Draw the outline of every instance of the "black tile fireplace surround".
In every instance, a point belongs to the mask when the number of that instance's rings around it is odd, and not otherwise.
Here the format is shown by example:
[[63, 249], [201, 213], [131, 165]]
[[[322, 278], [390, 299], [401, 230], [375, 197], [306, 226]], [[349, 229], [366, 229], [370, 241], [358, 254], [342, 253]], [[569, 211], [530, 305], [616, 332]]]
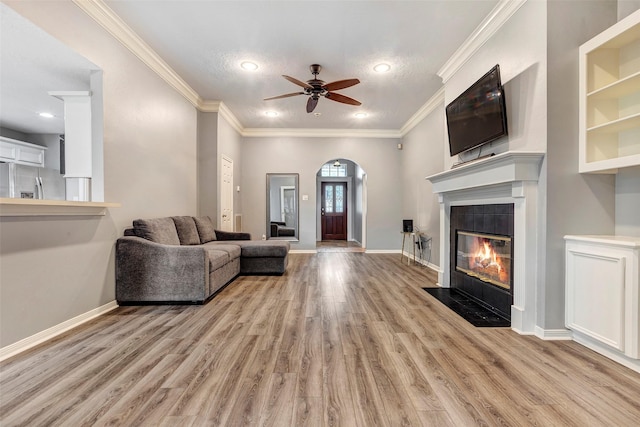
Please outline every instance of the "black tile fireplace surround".
[[487, 234], [500, 235], [510, 237], [513, 242], [514, 228], [514, 204], [493, 204], [486, 205], [451, 206], [450, 219], [450, 287], [454, 288], [496, 312], [507, 319], [511, 318], [511, 306], [513, 302], [513, 287], [505, 289], [483, 281], [456, 270], [456, 230]]

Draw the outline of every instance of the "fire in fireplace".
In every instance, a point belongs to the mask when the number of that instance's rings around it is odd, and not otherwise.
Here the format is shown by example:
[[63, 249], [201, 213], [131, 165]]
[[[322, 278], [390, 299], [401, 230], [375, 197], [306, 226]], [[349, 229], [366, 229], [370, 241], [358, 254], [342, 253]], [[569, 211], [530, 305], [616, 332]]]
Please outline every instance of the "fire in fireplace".
[[511, 237], [456, 230], [456, 270], [483, 281], [507, 289], [511, 289], [511, 272], [512, 247]]

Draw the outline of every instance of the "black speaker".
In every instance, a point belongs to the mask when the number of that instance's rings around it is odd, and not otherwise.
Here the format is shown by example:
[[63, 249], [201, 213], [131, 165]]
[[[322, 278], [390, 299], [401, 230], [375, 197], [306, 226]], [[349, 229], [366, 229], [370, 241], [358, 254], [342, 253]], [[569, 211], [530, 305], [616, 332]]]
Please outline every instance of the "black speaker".
[[403, 232], [413, 232], [413, 220], [409, 219], [405, 219], [407, 220], [403, 220]]

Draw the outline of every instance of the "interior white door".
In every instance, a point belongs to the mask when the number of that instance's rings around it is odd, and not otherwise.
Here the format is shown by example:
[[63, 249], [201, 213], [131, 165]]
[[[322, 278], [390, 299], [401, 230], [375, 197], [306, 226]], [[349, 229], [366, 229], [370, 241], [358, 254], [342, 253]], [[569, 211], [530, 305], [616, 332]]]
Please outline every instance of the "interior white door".
[[220, 195], [221, 193], [220, 212], [221, 217], [220, 220], [220, 226], [222, 231], [233, 231], [233, 220], [232, 222], [233, 214], [233, 160], [225, 156], [222, 156], [221, 161], [221, 188]]

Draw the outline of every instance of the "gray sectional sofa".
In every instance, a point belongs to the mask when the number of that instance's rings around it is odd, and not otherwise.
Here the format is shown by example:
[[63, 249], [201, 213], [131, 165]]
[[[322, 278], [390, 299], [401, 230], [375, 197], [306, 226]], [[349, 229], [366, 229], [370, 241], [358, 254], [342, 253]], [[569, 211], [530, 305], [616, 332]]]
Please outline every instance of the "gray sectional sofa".
[[160, 218], [135, 220], [132, 228], [125, 230], [124, 236], [116, 240], [116, 299], [120, 305], [171, 303], [204, 303], [238, 275], [265, 274], [284, 274], [288, 263], [289, 241], [252, 241], [250, 234], [215, 230], [209, 217], [176, 216]]

